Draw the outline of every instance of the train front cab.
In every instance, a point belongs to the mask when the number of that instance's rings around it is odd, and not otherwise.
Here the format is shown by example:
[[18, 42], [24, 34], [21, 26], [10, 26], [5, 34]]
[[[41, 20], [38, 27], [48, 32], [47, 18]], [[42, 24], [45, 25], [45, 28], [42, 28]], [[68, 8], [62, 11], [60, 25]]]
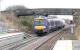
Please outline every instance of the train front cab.
[[39, 36], [46, 35], [48, 31], [48, 27], [47, 22], [46, 20], [40, 20], [38, 21], [34, 21], [34, 32]]

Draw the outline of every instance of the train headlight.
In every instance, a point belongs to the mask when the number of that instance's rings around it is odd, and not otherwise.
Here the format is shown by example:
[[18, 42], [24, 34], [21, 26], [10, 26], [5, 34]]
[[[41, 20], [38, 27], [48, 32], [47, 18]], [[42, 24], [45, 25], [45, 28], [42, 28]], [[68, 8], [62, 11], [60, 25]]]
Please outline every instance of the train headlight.
[[38, 30], [41, 30], [47, 27], [44, 26], [35, 26], [34, 28]]

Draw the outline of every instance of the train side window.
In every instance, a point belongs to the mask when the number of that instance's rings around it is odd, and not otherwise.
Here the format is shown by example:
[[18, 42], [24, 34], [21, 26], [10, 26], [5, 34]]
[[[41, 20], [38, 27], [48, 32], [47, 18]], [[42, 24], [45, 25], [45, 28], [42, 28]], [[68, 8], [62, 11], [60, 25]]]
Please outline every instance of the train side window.
[[55, 25], [57, 26], [60, 25], [60, 21], [55, 21]]
[[51, 26], [54, 26], [54, 21], [51, 21]]
[[49, 27], [50, 25], [49, 21], [48, 23], [47, 23]]
[[60, 25], [63, 25], [63, 22], [60, 21]]

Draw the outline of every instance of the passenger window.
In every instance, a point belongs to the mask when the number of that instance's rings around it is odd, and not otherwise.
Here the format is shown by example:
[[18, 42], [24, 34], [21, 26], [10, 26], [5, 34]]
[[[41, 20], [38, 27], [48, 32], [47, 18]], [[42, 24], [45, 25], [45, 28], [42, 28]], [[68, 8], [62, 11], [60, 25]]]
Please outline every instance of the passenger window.
[[54, 21], [51, 21], [51, 25], [54, 26]]
[[49, 21], [48, 24], [47, 22], [48, 26], [50, 26]]
[[55, 21], [55, 25], [60, 25], [60, 21]]

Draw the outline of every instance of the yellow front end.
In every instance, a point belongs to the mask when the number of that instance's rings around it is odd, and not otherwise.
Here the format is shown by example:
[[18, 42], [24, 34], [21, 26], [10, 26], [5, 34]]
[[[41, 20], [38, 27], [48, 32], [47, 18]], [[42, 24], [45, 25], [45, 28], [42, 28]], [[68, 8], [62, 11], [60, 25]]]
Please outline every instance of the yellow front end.
[[47, 27], [44, 26], [35, 26], [35, 29], [40, 30], [42, 30]]

